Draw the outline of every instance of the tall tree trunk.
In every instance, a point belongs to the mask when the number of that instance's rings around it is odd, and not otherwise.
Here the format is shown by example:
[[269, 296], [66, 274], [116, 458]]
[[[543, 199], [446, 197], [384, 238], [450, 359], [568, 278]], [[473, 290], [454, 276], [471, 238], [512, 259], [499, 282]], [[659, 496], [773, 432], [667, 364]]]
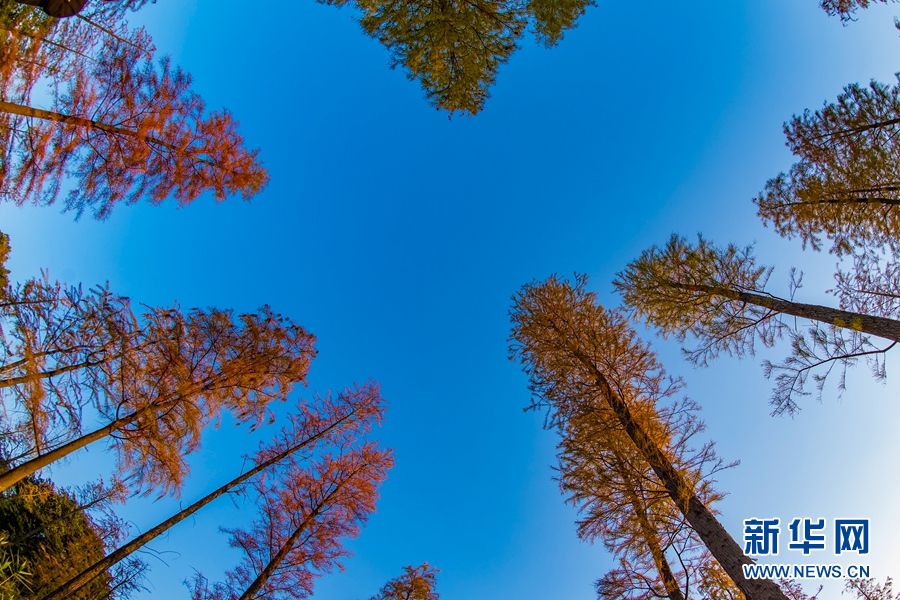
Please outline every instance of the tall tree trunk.
[[150, 144], [155, 144], [175, 153], [187, 155], [199, 162], [218, 168], [223, 168], [219, 164], [190, 152], [150, 135], [140, 135], [136, 131], [107, 124], [84, 117], [75, 116], [4, 101], [0, 101], [0, 112], [35, 118], [74, 126], [86, 129], [95, 129], [107, 133], [126, 136]]
[[252, 600], [278, 567], [285, 559], [294, 545], [313, 519], [319, 515], [330, 500], [343, 488], [345, 484], [362, 469], [358, 469], [347, 476], [339, 484], [320, 501], [310, 513], [296, 528], [274, 556], [256, 578], [240, 596], [239, 600]]
[[321, 505], [320, 505], [299, 525], [285, 542], [279, 550], [257, 577], [243, 593], [238, 600], [251, 600], [261, 589], [266, 582], [285, 558], [304, 531], [308, 525], [311, 519], [318, 515], [320, 511]]
[[900, 321], [893, 319], [857, 313], [820, 305], [799, 303], [768, 295], [736, 290], [721, 286], [694, 284], [687, 284], [672, 282], [673, 287], [707, 294], [720, 296], [773, 310], [781, 313], [812, 320], [843, 328], [850, 329], [894, 341], [900, 342]]
[[[109, 435], [113, 432], [134, 422], [147, 413], [167, 406], [184, 398], [180, 395], [175, 395], [152, 403], [125, 417], [121, 417], [90, 433], [83, 435], [44, 454], [27, 461], [4, 473], [0, 474], [0, 492], [26, 477], [62, 458], [88, 445]], [[194, 393], [206, 391], [213, 382], [208, 381], [204, 384], [194, 384]]]
[[295, 452], [317, 441], [345, 422], [352, 415], [347, 415], [317, 434], [261, 463], [249, 471], [230, 481], [196, 502], [127, 543], [86, 569], [78, 575], [60, 586], [41, 600], [61, 600], [76, 592], [98, 575], [107, 570], [147, 543], [173, 526], [187, 518], [216, 499], [245, 482], [264, 470], [286, 458]]
[[620, 473], [625, 483], [625, 494], [634, 509], [642, 534], [662, 580], [669, 600], [684, 600], [684, 595], [667, 559], [659, 541], [658, 531], [652, 526], [647, 515], [647, 507], [638, 493], [638, 485], [624, 467], [624, 462], [617, 452], [615, 454]]
[[6, 472], [0, 474], [0, 492], [7, 489], [22, 479], [66, 456], [88, 445], [109, 435], [114, 431], [131, 423], [155, 406], [149, 406], [131, 415], [118, 419], [94, 431], [69, 442], [33, 459], [27, 461]]
[[754, 563], [744, 553], [728, 532], [696, 495], [693, 488], [684, 478], [658, 446], [653, 441], [635, 419], [625, 401], [614, 392], [605, 376], [587, 356], [580, 352], [576, 352], [578, 359], [592, 372], [605, 400], [630, 438], [668, 492], [675, 504], [721, 566], [749, 600], [788, 600], [776, 583], [766, 579], [745, 579], [741, 565]]

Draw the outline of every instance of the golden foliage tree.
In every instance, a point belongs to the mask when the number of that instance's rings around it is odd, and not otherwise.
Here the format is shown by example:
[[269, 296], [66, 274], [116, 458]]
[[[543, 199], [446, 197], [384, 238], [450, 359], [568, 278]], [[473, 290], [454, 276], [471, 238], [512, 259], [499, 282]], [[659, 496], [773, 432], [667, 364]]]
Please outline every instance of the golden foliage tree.
[[439, 600], [439, 594], [435, 591], [436, 585], [436, 575], [439, 570], [426, 562], [416, 567], [410, 565], [404, 567], [404, 574], [387, 582], [379, 592], [369, 600]]
[[[704, 491], [697, 474], [671, 446], [678, 436], [669, 438], [657, 402], [664, 397], [671, 382], [647, 345], [639, 340], [625, 317], [615, 311], [607, 311], [596, 303], [596, 295], [585, 290], [586, 278], [579, 276], [573, 284], [553, 277], [546, 281], [527, 285], [515, 295], [512, 311], [511, 356], [523, 364], [536, 405], [546, 407], [549, 414], [548, 424], [559, 427], [565, 437], [569, 427], [578, 427], [580, 419], [589, 418], [592, 429], [590, 439], [601, 445], [614, 436], [623, 436], [630, 442], [628, 446], [654, 476], [655, 482], [729, 576], [749, 600], [785, 598], [778, 586], [767, 580], [749, 580], [744, 578], [741, 566], [751, 562], [704, 502]], [[632, 474], [636, 478], [643, 475], [643, 471]]]
[[[596, 582], [598, 597], [605, 599], [647, 600], [664, 597], [681, 600], [695, 596], [700, 580], [712, 588], [712, 580], [706, 576], [714, 561], [677, 507], [629, 438], [620, 431], [616, 421], [600, 422], [599, 417], [610, 417], [588, 407], [570, 415], [564, 423], [559, 423], [563, 437], [559, 445], [560, 488], [579, 510], [578, 536], [591, 543], [600, 539], [618, 561], [618, 566]], [[670, 380], [655, 399], [656, 413], [648, 412], [651, 402], [637, 406], [635, 411], [656, 443], [673, 457], [673, 461], [695, 484], [698, 496], [707, 507], [722, 496], [713, 489], [710, 477], [724, 466], [708, 443], [692, 450], [690, 440], [704, 428], [696, 413], [699, 407], [688, 399], [670, 401], [683, 387], [679, 380]], [[716, 587], [739, 591], [727, 577]]]
[[[132, 313], [128, 301], [101, 288], [85, 295], [78, 289], [34, 280], [8, 290], [0, 304], [0, 395], [4, 408], [7, 450], [11, 468], [0, 475], [0, 490], [94, 442], [108, 438], [117, 458], [119, 471], [128, 474], [137, 490], [179, 490], [188, 467], [184, 457], [199, 448], [201, 430], [208, 424], [217, 424], [223, 413], [229, 413], [239, 422], [259, 424], [268, 416], [267, 404], [285, 399], [295, 384], [304, 382], [312, 358], [314, 337], [299, 325], [265, 307], [254, 314], [234, 315], [229, 311], [209, 309], [148, 308], [140, 318]], [[86, 433], [82, 431], [81, 413], [87, 408], [100, 425]]]
[[225, 529], [231, 536], [231, 545], [241, 550], [243, 557], [241, 564], [226, 573], [226, 581], [211, 585], [199, 574], [193, 582], [192, 596], [195, 600], [301, 599], [311, 596], [314, 577], [331, 571], [349, 551], [343, 546], [343, 539], [356, 537], [369, 514], [374, 511], [378, 488], [392, 464], [391, 452], [377, 449], [372, 443], [343, 448], [304, 464], [289, 456], [275, 471], [253, 481], [253, 494], [260, 513], [250, 529]]
[[[770, 347], [784, 337], [789, 338], [792, 354], [780, 364], [764, 363], [767, 376], [776, 376], [772, 402], [775, 414], [797, 411], [797, 396], [806, 395], [805, 386], [811, 376], [820, 392], [828, 375], [836, 366], [841, 372], [839, 386], [843, 390], [845, 370], [861, 358], [870, 359], [875, 377], [885, 377], [883, 355], [900, 340], [900, 321], [894, 318], [799, 302], [770, 294], [765, 290], [773, 268], [758, 265], [751, 249], [731, 245], [721, 248], [700, 237], [695, 245], [674, 234], [664, 246], [650, 248], [618, 275], [615, 286], [634, 313], [659, 330], [663, 336], [671, 335], [682, 342], [689, 336], [696, 339], [696, 347], [686, 351], [688, 359], [700, 366], [722, 354], [741, 356], [754, 354], [756, 342]], [[807, 329], [798, 328], [795, 320], [785, 317], [796, 317], [812, 323]], [[801, 281], [792, 272], [791, 298]], [[888, 342], [878, 347], [871, 340], [873, 336]]]
[[767, 182], [764, 192], [755, 199], [759, 216], [782, 236], [799, 238], [817, 251], [828, 240], [831, 252], [841, 255], [887, 248], [894, 253], [900, 251], [900, 152], [900, 85], [887, 85], [872, 81], [869, 86], [851, 85], [833, 102], [814, 112], [806, 111], [785, 125], [788, 146], [799, 159], [786, 174], [781, 174]]

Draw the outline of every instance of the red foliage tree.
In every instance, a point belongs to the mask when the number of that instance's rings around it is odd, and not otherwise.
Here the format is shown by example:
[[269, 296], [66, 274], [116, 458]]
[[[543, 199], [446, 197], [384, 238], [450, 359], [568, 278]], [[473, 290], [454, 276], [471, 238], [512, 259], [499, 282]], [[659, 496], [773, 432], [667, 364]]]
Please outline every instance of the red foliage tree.
[[231, 544], [245, 553], [241, 564], [226, 574], [226, 581], [212, 586], [199, 574], [193, 582], [192, 596], [196, 600], [308, 598], [311, 594], [314, 578], [339, 566], [338, 559], [349, 554], [342, 541], [357, 536], [369, 514], [374, 511], [378, 488], [393, 462], [390, 452], [377, 449], [369, 443], [332, 455], [325, 455], [307, 465], [289, 457], [276, 472], [253, 481], [254, 494], [261, 513], [250, 529], [226, 529], [231, 535]]
[[309, 459], [324, 445], [345, 445], [364, 435], [382, 419], [385, 406], [376, 384], [370, 383], [341, 393], [333, 397], [318, 398], [309, 403], [301, 403], [296, 413], [290, 417], [290, 422], [271, 443], [261, 448], [252, 459], [255, 466], [187, 507], [126, 543], [54, 590], [43, 600], [61, 600], [82, 589], [103, 573], [131, 555], [146, 544], [223, 495], [236, 489], [268, 469], [277, 469], [279, 463], [290, 457], [296, 463]]
[[[208, 113], [200, 96], [191, 89], [191, 78], [164, 58], [156, 65], [150, 58], [153, 48], [149, 37], [143, 29], [130, 33], [102, 30], [92, 35], [92, 29], [65, 46], [53, 42], [49, 33], [29, 33], [20, 27], [5, 36], [16, 42], [16, 52], [25, 52], [32, 59], [16, 59], [20, 67], [5, 78], [17, 82], [21, 92], [0, 98], [0, 195], [19, 204], [27, 202], [50, 204], [58, 198], [64, 184], [68, 184], [65, 205], [79, 216], [89, 208], [97, 218], [106, 218], [117, 202], [133, 203], [143, 198], [156, 204], [172, 196], [183, 206], [208, 191], [219, 201], [237, 193], [247, 199], [262, 189], [269, 178], [257, 159], [257, 151], [246, 150], [235, 119], [226, 111]], [[64, 92], [53, 91], [53, 108], [49, 110], [29, 105], [29, 94], [43, 61], [58, 54], [60, 63], [50, 74], [65, 74]], [[42, 60], [40, 50], [49, 48], [53, 51]]]

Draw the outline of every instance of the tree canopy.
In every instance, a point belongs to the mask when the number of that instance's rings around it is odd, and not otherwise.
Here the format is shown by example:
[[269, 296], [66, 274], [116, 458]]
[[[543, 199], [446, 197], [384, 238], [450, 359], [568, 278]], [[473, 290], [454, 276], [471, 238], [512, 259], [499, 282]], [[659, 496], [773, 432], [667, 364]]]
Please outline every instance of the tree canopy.
[[429, 102], [437, 108], [451, 113], [476, 114], [483, 108], [500, 68], [518, 47], [518, 43], [530, 25], [538, 41], [547, 47], [557, 44], [588, 7], [596, 3], [592, 0], [323, 0], [329, 4], [342, 5], [352, 3], [361, 13], [360, 24], [365, 32], [382, 43], [391, 53], [391, 68], [401, 67], [410, 79], [419, 81]]
[[405, 566], [403, 574], [387, 582], [379, 592], [369, 600], [439, 600], [439, 594], [435, 591], [436, 585], [436, 575], [439, 570], [425, 562], [417, 567]]
[[[843, 389], [845, 369], [861, 359], [868, 359], [877, 378], [885, 378], [883, 355], [900, 340], [900, 321], [893, 318], [798, 302], [773, 295], [765, 289], [773, 268], [757, 264], [751, 248], [732, 245], [718, 247], [702, 237], [694, 244], [674, 234], [665, 245], [650, 247], [619, 274], [614, 284], [628, 307], [662, 334], [684, 341], [689, 337], [696, 340], [696, 347], [684, 351], [691, 362], [703, 366], [721, 354], [740, 356], [754, 354], [756, 342], [770, 348], [785, 336], [790, 341], [791, 353], [781, 364], [764, 363], [767, 376], [775, 376], [776, 385], [771, 399], [774, 414], [791, 413], [798, 409], [797, 397], [810, 394], [804, 388], [810, 376], [820, 392], [828, 376], [836, 366], [840, 372], [839, 388]], [[800, 286], [800, 278], [792, 272], [790, 295]], [[807, 320], [811, 326], [804, 328], [788, 316]], [[872, 341], [873, 336], [888, 341], [879, 345]]]
[[[153, 45], [144, 29], [130, 30], [121, 22], [114, 21], [106, 28], [79, 21], [60, 29], [52, 20], [34, 25], [21, 10], [6, 21], [0, 42], [9, 61], [0, 72], [6, 92], [0, 97], [0, 199], [20, 203], [53, 204], [65, 188], [65, 207], [79, 216], [88, 209], [98, 218], [107, 218], [115, 204], [145, 200], [156, 204], [172, 197], [182, 206], [209, 192], [218, 202], [238, 193], [248, 200], [265, 186], [269, 177], [257, 159], [257, 151], [248, 150], [229, 111], [208, 112], [204, 102], [192, 88], [190, 76], [163, 58], [155, 62]], [[31, 92], [38, 81], [49, 78], [52, 109], [38, 108], [31, 103]], [[109, 19], [120, 18], [125, 3], [116, 3], [98, 13]]]
[[[680, 420], [669, 421], [662, 416], [667, 409], [659, 405], [678, 389], [678, 383], [669, 378], [649, 347], [639, 339], [626, 318], [618, 311], [608, 311], [597, 303], [595, 294], [586, 290], [587, 278], [579, 275], [573, 283], [554, 277], [524, 286], [513, 298], [510, 357], [521, 362], [528, 376], [535, 407], [547, 407], [549, 424], [559, 429], [563, 437], [592, 428], [587, 436], [592, 445], [584, 455], [586, 461], [600, 461], [603, 452], [614, 447], [620, 437], [624, 448], [638, 457], [640, 469], [625, 471], [632, 480], [652, 471], [654, 485], [659, 487], [732, 580], [749, 599], [786, 599], [779, 587], [769, 580], [745, 579], [741, 565], [751, 562], [709, 509], [702, 479], [702, 466], [715, 458], [709, 445], [695, 452], [678, 447], [687, 431], [666, 428]], [[614, 458], [619, 469], [627, 466], [624, 453]], [[592, 485], [593, 477], [577, 478], [578, 485]], [[635, 493], [624, 499], [634, 507]], [[673, 581], [663, 582], [667, 591], [672, 588]], [[611, 523], [601, 522], [607, 534]], [[636, 511], [634, 515], [647, 514], [646, 509]], [[625, 481], [626, 489], [636, 490]], [[627, 535], [625, 528], [616, 535]], [[580, 459], [580, 449], [573, 456]], [[650, 537], [642, 535], [645, 544]]]
[[[0, 399], [3, 403], [11, 468], [0, 476], [0, 490], [98, 440], [109, 438], [120, 469], [138, 490], [179, 490], [187, 472], [186, 456], [198, 448], [203, 427], [217, 423], [225, 411], [240, 422], [258, 425], [270, 417], [269, 402], [284, 400], [297, 383], [304, 383], [314, 353], [314, 337], [299, 325], [264, 306], [255, 314], [234, 315], [231, 311], [209, 309], [149, 308], [139, 317], [132, 313], [129, 300], [100, 287], [89, 292], [42, 279], [7, 288], [0, 310]], [[87, 433], [82, 430], [82, 412], [88, 409], [101, 424]]]
[[788, 146], [799, 159], [786, 174], [782, 173], [767, 182], [764, 192], [755, 199], [760, 218], [782, 236], [800, 238], [804, 244], [819, 250], [827, 239], [832, 253], [843, 255], [886, 248], [896, 255], [900, 250], [900, 149], [897, 136], [900, 129], [900, 85], [887, 85], [872, 81], [869, 86], [851, 85], [833, 102], [816, 111], [806, 111], [785, 125]]

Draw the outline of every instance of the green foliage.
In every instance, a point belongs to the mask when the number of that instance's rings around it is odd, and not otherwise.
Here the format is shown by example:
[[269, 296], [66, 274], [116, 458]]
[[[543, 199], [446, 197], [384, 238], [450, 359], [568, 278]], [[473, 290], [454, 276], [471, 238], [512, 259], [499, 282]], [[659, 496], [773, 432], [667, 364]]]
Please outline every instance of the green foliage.
[[[757, 341], [769, 348], [784, 337], [790, 341], [791, 354], [780, 363], [764, 362], [764, 374], [776, 380], [771, 399], [774, 415], [798, 411], [797, 397], [809, 395], [805, 386], [811, 381], [815, 386], [820, 399], [825, 382], [832, 373], [838, 373], [838, 391], [844, 391], [846, 370], [862, 359], [867, 361], [876, 379], [886, 378], [884, 354], [896, 344], [897, 321], [885, 318], [861, 331], [862, 319], [878, 318], [864, 313], [849, 313], [828, 307], [794, 302], [792, 296], [801, 286], [802, 276], [791, 270], [790, 299], [778, 298], [765, 290], [772, 268], [758, 265], [750, 247], [740, 248], [734, 245], [719, 247], [700, 237], [694, 245], [674, 234], [665, 245], [651, 247], [619, 274], [614, 284], [630, 309], [665, 336], [672, 335], [681, 342], [690, 337], [696, 341], [695, 347], [683, 350], [688, 359], [700, 367], [722, 354], [739, 356], [754, 355]], [[868, 333], [893, 341], [883, 346], [875, 346]]]
[[873, 81], [868, 87], [855, 84], [847, 87], [837, 100], [814, 112], [806, 111], [785, 125], [788, 146], [799, 159], [787, 174], [782, 173], [767, 182], [764, 192], [755, 199], [760, 218], [782, 236], [789, 238], [797, 237], [817, 251], [823, 247], [823, 238], [829, 240], [831, 252], [841, 255], [887, 247], [896, 254], [900, 249], [900, 129], [900, 85], [890, 86]]
[[477, 113], [488, 97], [488, 90], [495, 80], [499, 66], [508, 60], [526, 26], [526, 15], [521, 5], [503, 0], [382, 0], [376, 1], [360, 0], [357, 5], [364, 15], [359, 20], [364, 30], [387, 47], [392, 55], [392, 67], [402, 66], [410, 79], [419, 79], [431, 103], [450, 112]]
[[[10, 600], [30, 598], [49, 591], [104, 555], [104, 543], [97, 526], [80, 508], [74, 497], [66, 492], [56, 490], [51, 483], [37, 479], [28, 479], [19, 483], [14, 491], [0, 495], [0, 531], [8, 537], [7, 556], [16, 556], [25, 563], [28, 573], [6, 582], [13, 590]], [[87, 600], [105, 596], [112, 591], [112, 578], [108, 573], [104, 573], [73, 598]]]
[[501, 65], [510, 58], [530, 23], [539, 42], [548, 47], [557, 43], [589, 6], [595, 5], [593, 0], [323, 0], [330, 4], [342, 5], [351, 2], [362, 14], [360, 22], [365, 32], [382, 43], [391, 52], [391, 68], [402, 67], [409, 78], [420, 82], [429, 101], [437, 108], [448, 112], [474, 115], [483, 108]]
[[31, 590], [28, 585], [31, 574], [28, 570], [28, 562], [10, 547], [7, 531], [0, 531], [0, 600], [15, 600], [21, 596], [19, 589]]

